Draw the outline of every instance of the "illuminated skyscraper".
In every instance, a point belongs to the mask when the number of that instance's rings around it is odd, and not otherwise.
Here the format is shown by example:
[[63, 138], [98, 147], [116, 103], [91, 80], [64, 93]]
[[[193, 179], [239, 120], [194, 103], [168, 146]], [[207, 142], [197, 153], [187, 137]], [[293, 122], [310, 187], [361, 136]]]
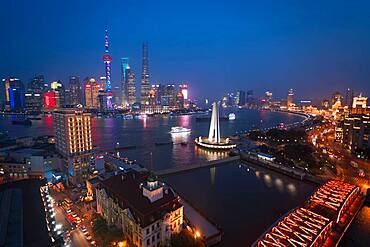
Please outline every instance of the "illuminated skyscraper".
[[110, 54], [109, 53], [109, 46], [108, 31], [106, 27], [105, 32], [105, 52], [103, 56], [103, 60], [105, 65], [106, 83], [107, 99], [107, 107], [108, 109], [112, 109], [113, 107], [113, 98], [111, 80], [111, 64], [112, 58]]
[[361, 94], [358, 96], [353, 98], [353, 100], [351, 112], [353, 114], [366, 114], [367, 112], [367, 97], [362, 96], [362, 94]]
[[17, 78], [11, 77], [7, 77], [9, 78], [2, 79], [0, 103], [2, 107], [2, 108], [9, 109], [7, 110], [17, 108], [17, 110], [19, 110], [23, 108], [24, 104], [24, 86], [22, 82], [22, 81]]
[[189, 108], [189, 100], [188, 89], [188, 85], [186, 83], [182, 83], [180, 86], [180, 91], [183, 97], [182, 99], [183, 101], [183, 107], [185, 108]]
[[294, 105], [294, 94], [293, 89], [289, 89], [288, 91], [287, 102], [287, 107], [290, 107]]
[[61, 81], [55, 81], [50, 84], [51, 91], [55, 92], [55, 96], [56, 106], [58, 108], [64, 107], [65, 105], [65, 91], [64, 86]]
[[90, 113], [84, 113], [83, 111], [76, 109], [65, 109], [54, 113], [55, 146], [56, 150], [63, 156], [63, 164], [67, 172], [68, 180], [74, 184], [81, 183], [88, 178], [88, 174], [90, 166], [92, 145], [91, 130], [91, 117]]
[[98, 109], [99, 107], [99, 101], [98, 97], [100, 92], [102, 89], [102, 84], [97, 82], [94, 78], [87, 78], [84, 80], [84, 84], [85, 106], [88, 108]]
[[148, 45], [147, 43], [143, 43], [142, 52], [142, 65], [141, 84], [141, 94], [140, 92], [141, 97], [141, 101], [140, 101], [142, 105], [146, 105], [149, 104], [149, 96], [150, 86], [149, 75], [149, 71], [148, 62], [149, 64], [148, 57]]
[[121, 93], [122, 100], [121, 104], [124, 106], [127, 106], [128, 104], [128, 81], [127, 70], [130, 69], [127, 56], [123, 58], [121, 58], [121, 81], [122, 95]]
[[135, 102], [136, 104], [136, 86], [135, 75], [132, 70], [131, 70], [129, 66], [126, 68], [127, 80], [127, 89], [128, 103], [131, 107]]

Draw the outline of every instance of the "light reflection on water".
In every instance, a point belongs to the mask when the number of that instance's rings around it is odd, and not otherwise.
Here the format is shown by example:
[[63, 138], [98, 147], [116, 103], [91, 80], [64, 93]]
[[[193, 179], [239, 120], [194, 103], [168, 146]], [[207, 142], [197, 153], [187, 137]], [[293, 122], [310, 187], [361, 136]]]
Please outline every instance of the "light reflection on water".
[[[199, 136], [207, 136], [209, 129], [209, 122], [196, 121], [196, 115], [169, 116], [165, 115], [163, 116], [156, 116], [139, 119], [125, 120], [121, 118], [100, 118], [94, 117], [91, 121], [91, 127], [93, 146], [105, 151], [106, 150], [112, 151], [117, 142], [123, 148], [120, 153], [121, 157], [127, 157], [132, 160], [136, 160], [142, 165], [147, 167], [152, 166], [154, 170], [166, 169], [171, 167], [189, 165], [199, 163], [208, 160], [212, 160], [227, 157], [227, 153], [217, 153], [195, 147], [194, 143], [194, 139]], [[223, 121], [221, 124], [221, 136], [227, 136], [256, 127], [271, 127], [283, 122], [288, 124], [303, 119], [299, 116], [296, 116], [283, 113], [243, 109], [233, 109], [236, 115], [236, 121]], [[10, 137], [27, 136], [53, 135], [54, 133], [52, 116], [46, 116], [38, 121], [33, 121], [33, 125], [28, 127], [17, 125], [11, 125], [11, 116], [0, 117], [0, 129], [8, 132]], [[169, 134], [170, 128], [177, 126], [185, 127], [191, 129], [191, 133], [187, 135], [182, 135], [176, 136]], [[155, 143], [168, 143], [168, 145], [158, 145]], [[130, 149], [123, 149], [128, 146], [135, 147]], [[153, 161], [151, 164], [151, 151], [153, 155]], [[173, 146], [170, 142], [174, 142]]]
[[297, 190], [296, 185], [290, 182], [288, 182], [284, 181], [284, 179], [277, 177], [272, 176], [268, 171], [269, 170], [259, 170], [259, 168], [253, 167], [243, 163], [238, 166], [241, 169], [251, 174], [254, 174], [257, 179], [260, 180], [262, 176], [262, 179], [263, 183], [269, 188], [276, 188], [279, 192], [283, 193], [286, 192], [293, 196], [295, 196], [297, 192]]

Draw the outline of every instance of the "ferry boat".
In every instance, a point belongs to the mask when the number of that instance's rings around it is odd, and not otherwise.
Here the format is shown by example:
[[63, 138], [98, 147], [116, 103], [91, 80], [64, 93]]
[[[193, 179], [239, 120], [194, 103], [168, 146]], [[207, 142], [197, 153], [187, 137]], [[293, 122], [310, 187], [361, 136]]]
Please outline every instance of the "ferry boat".
[[236, 118], [236, 117], [235, 113], [231, 113], [228, 115], [228, 119], [231, 120], [235, 120]]
[[171, 127], [171, 131], [170, 132], [171, 134], [182, 133], [190, 133], [191, 131], [190, 129], [181, 127]]

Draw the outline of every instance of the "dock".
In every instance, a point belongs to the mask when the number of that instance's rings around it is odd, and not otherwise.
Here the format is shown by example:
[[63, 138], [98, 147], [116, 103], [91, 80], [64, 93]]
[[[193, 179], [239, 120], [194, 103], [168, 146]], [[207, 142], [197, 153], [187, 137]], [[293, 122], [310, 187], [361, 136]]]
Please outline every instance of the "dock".
[[189, 221], [191, 227], [197, 231], [199, 231], [202, 236], [204, 238], [206, 246], [211, 246], [221, 242], [222, 238], [223, 232], [219, 227], [193, 206], [191, 204], [181, 197], [180, 198], [180, 202], [183, 204], [184, 208], [184, 214], [185, 218]]
[[233, 162], [234, 161], [240, 160], [240, 156], [232, 156], [223, 159], [208, 161], [196, 164], [189, 165], [176, 167], [171, 168], [158, 171], [154, 173], [158, 176], [164, 176], [185, 172], [192, 170], [209, 167], [213, 167], [215, 166]]

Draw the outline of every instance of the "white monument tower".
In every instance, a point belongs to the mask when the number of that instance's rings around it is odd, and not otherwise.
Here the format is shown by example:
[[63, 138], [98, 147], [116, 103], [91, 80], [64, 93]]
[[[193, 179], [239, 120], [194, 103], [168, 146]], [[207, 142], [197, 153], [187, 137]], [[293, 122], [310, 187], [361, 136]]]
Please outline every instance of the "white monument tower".
[[220, 143], [221, 139], [220, 133], [219, 114], [219, 109], [217, 101], [212, 104], [213, 105], [212, 112], [211, 121], [210, 125], [209, 134], [208, 138], [209, 142], [214, 143]]
[[211, 120], [210, 125], [208, 138], [204, 137], [199, 137], [195, 139], [195, 143], [199, 146], [211, 149], [219, 149], [226, 150], [231, 149], [236, 147], [236, 145], [231, 143], [230, 144], [229, 138], [221, 138], [220, 131], [219, 109], [218, 104], [219, 103], [215, 102], [213, 104]]

